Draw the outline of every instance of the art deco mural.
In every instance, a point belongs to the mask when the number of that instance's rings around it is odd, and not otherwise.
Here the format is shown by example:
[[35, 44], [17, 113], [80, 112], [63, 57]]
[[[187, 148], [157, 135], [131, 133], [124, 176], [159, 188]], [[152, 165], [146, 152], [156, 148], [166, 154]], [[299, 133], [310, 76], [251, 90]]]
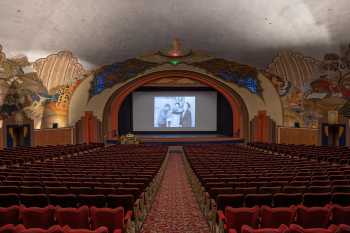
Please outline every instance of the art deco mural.
[[320, 122], [326, 122], [327, 116], [329, 111], [339, 111], [350, 98], [350, 46], [342, 49], [340, 54], [334, 53], [325, 54], [323, 60], [319, 60], [304, 56], [300, 54], [290, 51], [280, 52], [274, 60], [264, 72], [271, 80], [280, 93], [284, 109], [284, 126], [292, 126], [297, 122], [304, 127], [311, 127], [318, 128]]
[[1, 54], [0, 59], [0, 115], [2, 119], [6, 118], [12, 115], [24, 113], [26, 116], [34, 121], [34, 128], [40, 128], [49, 127], [50, 124], [57, 123], [62, 126], [66, 126], [67, 118], [66, 120], [68, 110], [67, 106], [70, 95], [73, 91], [75, 86], [79, 84], [79, 79], [84, 77], [85, 71], [74, 56], [69, 52], [60, 52], [38, 60], [31, 64], [25, 56], [8, 59], [2, 51], [2, 47], [0, 47]]

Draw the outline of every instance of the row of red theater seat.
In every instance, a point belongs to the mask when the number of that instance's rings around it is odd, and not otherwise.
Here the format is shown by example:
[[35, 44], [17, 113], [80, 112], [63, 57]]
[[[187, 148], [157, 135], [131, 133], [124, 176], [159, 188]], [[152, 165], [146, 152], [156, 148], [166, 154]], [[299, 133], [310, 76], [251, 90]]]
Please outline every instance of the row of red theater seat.
[[219, 182], [217, 183], [212, 183], [204, 185], [205, 188], [209, 190], [210, 194], [211, 192], [215, 198], [215, 193], [220, 191], [230, 193], [241, 193], [245, 194], [260, 193], [264, 194], [269, 193], [278, 193], [282, 192], [289, 193], [328, 193], [341, 192], [350, 193], [350, 185], [318, 186], [297, 186], [291, 185], [281, 186], [277, 186], [270, 183], [266, 182], [264, 186], [257, 186], [257, 184], [252, 184], [245, 186], [231, 186], [228, 184]]
[[256, 205], [260, 206], [265, 205], [276, 207], [283, 207], [293, 205], [297, 205], [302, 204], [309, 207], [322, 206], [328, 204], [336, 204], [344, 206], [350, 205], [350, 193], [307, 193], [303, 194], [299, 193], [276, 193], [274, 194], [220, 194], [216, 196], [216, 204], [218, 209], [224, 209], [226, 205], [237, 207], [251, 207]]
[[128, 183], [123, 184], [119, 183], [114, 183], [111, 185], [98, 184], [95, 186], [84, 186], [87, 184], [82, 184], [83, 186], [69, 186], [71, 187], [65, 186], [48, 187], [34, 186], [0, 186], [0, 193], [6, 193], [29, 194], [40, 194], [44, 193], [49, 194], [67, 194], [71, 193], [76, 194], [119, 194], [126, 192], [126, 191], [131, 192], [135, 192], [135, 194], [146, 187], [148, 183], [133, 183]]
[[[186, 160], [188, 172], [191, 184], [204, 215], [208, 218], [209, 224], [212, 230], [216, 228], [217, 224], [213, 215], [218, 209], [224, 209], [227, 205], [233, 205], [238, 207], [258, 205], [282, 206], [286, 207], [292, 204], [303, 204], [311, 206], [320, 206], [321, 204], [336, 203], [344, 205], [349, 205], [349, 192], [339, 193], [320, 193], [320, 190], [309, 189], [313, 191], [309, 193], [299, 193], [309, 191], [308, 185], [312, 182], [316, 182], [316, 184], [327, 184], [331, 185], [333, 181], [337, 180], [338, 184], [349, 185], [350, 179], [350, 168], [340, 164], [332, 164], [302, 157], [278, 154], [244, 145], [192, 145], [185, 147]], [[277, 193], [283, 191], [287, 187], [289, 193]], [[302, 183], [307, 185], [300, 187], [294, 184], [298, 184]], [[261, 187], [264, 187], [264, 193], [261, 193]], [[248, 193], [253, 190], [257, 193]]]
[[[68, 226], [60, 227], [62, 226], [56, 225], [53, 226], [48, 229], [38, 228], [25, 228], [22, 224], [18, 225], [8, 224], [1, 227], [0, 228], [0, 233], [109, 233], [108, 228], [107, 228], [103, 226], [98, 228], [94, 230], [86, 229], [73, 229]], [[123, 232], [118, 229], [113, 232], [114, 233], [121, 233]]]
[[323, 207], [315, 207], [309, 208], [302, 206], [296, 206], [275, 208], [267, 207], [267, 206], [248, 208], [238, 208], [226, 207], [225, 212], [218, 211], [218, 224], [223, 227], [228, 231], [232, 229], [239, 232], [244, 224], [254, 229], [277, 228], [283, 224], [289, 226], [292, 224], [297, 224], [306, 229], [313, 228], [326, 228], [333, 224], [338, 225], [344, 224], [346, 225], [350, 225], [350, 207], [343, 207], [336, 205], [330, 205]]
[[[20, 194], [27, 193], [54, 193], [59, 188], [51, 188], [50, 192], [42, 187], [17, 187], [22, 184], [53, 185], [66, 186], [59, 190], [62, 193], [85, 194], [124, 194], [129, 193], [138, 196], [149, 184], [158, 171], [165, 156], [166, 151], [165, 147], [160, 147], [138, 146], [133, 147], [125, 146], [114, 146], [103, 148], [93, 151], [60, 160], [52, 160], [41, 162], [35, 162], [28, 165], [26, 164], [19, 167], [10, 167], [0, 171], [0, 179], [3, 174], [1, 193], [16, 193]], [[29, 173], [21, 173], [27, 168], [36, 169], [36, 173], [31, 173], [29, 178], [24, 181], [24, 175]], [[64, 164], [62, 168], [51, 169], [47, 170], [47, 164]], [[97, 162], [104, 164], [98, 168], [104, 173], [97, 173], [93, 167]], [[131, 163], [120, 170], [120, 160], [128, 161]], [[83, 171], [80, 168], [85, 165], [87, 170]], [[130, 156], [125, 156], [124, 151], [128, 151]], [[41, 171], [45, 171], [45, 179], [42, 175]], [[72, 171], [66, 171], [70, 167]], [[134, 165], [139, 163], [139, 167]], [[129, 169], [134, 172], [130, 173]], [[102, 187], [97, 189], [94, 187]], [[87, 173], [92, 175], [90, 177]], [[47, 182], [42, 180], [49, 180]], [[62, 189], [69, 189], [65, 191]]]
[[[42, 208], [33, 207], [29, 208], [21, 206], [13, 206], [6, 208], [0, 208], [0, 232], [7, 232], [11, 232], [11, 228], [15, 232], [22, 232], [31, 228], [31, 232], [39, 232], [34, 229], [48, 229], [56, 225], [61, 226], [57, 228], [60, 229], [65, 226], [68, 227], [68, 232], [71, 229], [76, 229], [95, 230], [101, 227], [106, 227], [108, 232], [116, 232], [121, 233], [132, 218], [132, 210], [125, 213], [123, 207], [113, 208], [115, 209], [107, 208], [100, 208], [83, 206], [79, 208], [65, 208], [49, 206]], [[2, 226], [3, 231], [1, 229]]]
[[311, 159], [315, 159], [321, 161], [325, 161], [338, 163], [343, 164], [350, 164], [350, 155], [349, 148], [347, 147], [325, 146], [303, 145], [286, 144], [266, 143], [255, 142], [253, 143], [249, 143], [249, 145], [263, 149], [285, 154], [289, 154], [293, 156], [298, 156], [305, 157]]
[[[159, 177], [160, 168], [166, 156], [167, 147], [161, 146], [129, 146], [117, 145], [119, 146], [101, 147], [96, 149], [44, 161], [37, 161], [27, 164], [21, 164], [18, 166], [9, 166], [0, 170], [0, 177], [2, 185], [1, 189], [9, 191], [13, 188], [18, 193], [8, 193], [0, 194], [0, 206], [9, 206], [15, 204], [20, 204], [27, 207], [43, 207], [51, 204], [55, 206], [68, 207], [80, 207], [84, 205], [91, 207], [104, 208], [114, 208], [118, 206], [123, 206], [125, 210], [134, 210], [135, 214], [132, 223], [134, 229], [139, 229], [153, 199], [155, 191], [159, 184]], [[32, 181], [32, 185], [36, 184], [36, 187], [21, 187], [21, 185]], [[47, 184], [58, 184], [60, 187], [47, 187]], [[23, 194], [33, 192], [37, 194]], [[52, 194], [58, 192], [63, 194]]]
[[[350, 226], [345, 224], [338, 225], [332, 225], [327, 228], [304, 228], [296, 224], [291, 224], [289, 227], [283, 224], [280, 227], [276, 228], [267, 228], [255, 229], [249, 226], [245, 225], [243, 225], [240, 231], [242, 233], [349, 233], [350, 231]], [[236, 229], [231, 229], [227, 232], [230, 233], [237, 233]]]
[[3, 165], [9, 166], [15, 164], [23, 164], [27, 162], [32, 162], [38, 160], [43, 160], [47, 159], [75, 153], [80, 153], [78, 152], [89, 150], [103, 146], [103, 144], [99, 143], [94, 143], [92, 144], [65, 145], [48, 146], [28, 147], [20, 147], [9, 149], [0, 150], [0, 166], [5, 166]]
[[23, 194], [19, 195], [15, 194], [0, 194], [0, 207], [6, 207], [14, 205], [23, 205], [29, 207], [44, 207], [50, 204], [50, 205], [66, 207], [78, 207], [83, 205], [101, 207], [109, 207], [114, 208], [117, 206], [123, 206], [126, 210], [131, 210], [136, 199], [134, 198], [137, 196], [130, 194], [124, 194], [116, 195], [112, 194], [106, 195], [91, 195], [59, 194]]
[[[311, 206], [330, 203], [332, 199], [332, 195], [331, 191], [336, 191], [333, 195], [336, 203], [343, 204], [344, 198], [338, 198], [347, 195], [339, 193], [350, 193], [350, 187], [347, 185], [321, 186], [294, 186], [293, 182], [298, 185], [313, 181], [319, 184], [326, 181], [332, 182], [327, 175], [340, 174], [341, 168], [347, 169], [340, 165], [322, 164], [318, 162], [300, 158], [294, 158], [266, 153], [250, 148], [242, 146], [221, 145], [219, 146], [190, 146], [185, 149], [188, 160], [193, 170], [198, 177], [206, 191], [210, 194], [210, 197], [215, 199], [219, 194], [238, 194], [242, 199], [242, 195], [246, 195], [248, 200], [248, 206], [259, 205], [264, 204], [273, 205], [273, 195], [279, 192], [283, 192], [299, 194], [305, 192], [304, 197], [305, 205]], [[346, 177], [343, 172], [343, 175], [338, 175], [337, 178], [343, 178], [342, 183], [349, 184], [350, 178]], [[271, 186], [283, 183], [289, 185], [283, 186]], [[312, 174], [302, 181], [303, 175]], [[281, 178], [280, 181], [273, 174], [279, 174]], [[261, 185], [265, 185], [265, 190], [261, 193]], [[243, 181], [242, 177], [246, 181], [250, 180], [250, 182], [233, 182], [236, 181]], [[296, 165], [302, 166], [299, 170]], [[272, 174], [266, 177], [266, 173]], [[283, 174], [288, 174], [288, 176], [283, 176]], [[311, 179], [316, 177], [318, 180]], [[301, 202], [292, 204], [298, 204], [303, 202]]]

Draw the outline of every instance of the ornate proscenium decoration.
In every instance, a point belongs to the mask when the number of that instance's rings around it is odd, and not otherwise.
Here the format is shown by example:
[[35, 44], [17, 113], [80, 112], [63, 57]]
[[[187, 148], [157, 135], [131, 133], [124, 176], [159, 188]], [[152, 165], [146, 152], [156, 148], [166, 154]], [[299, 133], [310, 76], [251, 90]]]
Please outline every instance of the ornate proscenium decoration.
[[223, 59], [214, 58], [203, 62], [193, 63], [192, 65], [203, 69], [209, 72], [227, 82], [231, 82], [236, 84], [249, 90], [251, 93], [256, 94], [262, 97], [262, 92], [263, 90], [261, 86], [260, 82], [258, 78], [258, 71], [254, 68], [250, 66], [241, 64]]
[[156, 63], [148, 62], [134, 58], [135, 59], [130, 59], [123, 62], [119, 62], [104, 66], [95, 72], [95, 77], [91, 83], [90, 94], [90, 98], [100, 93], [105, 89], [113, 86], [118, 83], [126, 81], [131, 78], [134, 77], [148, 69], [149, 69], [159, 64]]

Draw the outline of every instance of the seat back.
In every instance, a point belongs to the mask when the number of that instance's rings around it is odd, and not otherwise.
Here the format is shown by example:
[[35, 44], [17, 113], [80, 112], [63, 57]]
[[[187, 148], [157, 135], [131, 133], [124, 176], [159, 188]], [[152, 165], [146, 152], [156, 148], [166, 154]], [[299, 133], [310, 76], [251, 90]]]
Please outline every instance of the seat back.
[[244, 225], [248, 225], [254, 228], [256, 228], [258, 223], [259, 211], [259, 207], [255, 206], [257, 207], [249, 208], [238, 208], [226, 207], [225, 210], [225, 214], [227, 226], [229, 229], [232, 228], [238, 231], [240, 231], [241, 227]]
[[8, 224], [14, 224], [14, 225], [18, 224], [19, 220], [19, 207], [17, 206], [10, 206], [12, 207], [3, 208], [5, 207], [0, 207], [0, 226]]
[[296, 214], [296, 206], [286, 207], [273, 208], [266, 206], [262, 206], [260, 210], [261, 220], [261, 227], [264, 228], [278, 228], [281, 224], [290, 225], [294, 221]]
[[22, 221], [24, 226], [27, 228], [42, 228], [46, 229], [53, 225], [54, 221], [54, 209], [52, 206], [48, 206], [44, 208], [35, 207], [31, 207], [27, 208], [22, 206], [20, 209], [20, 217]]
[[114, 209], [108, 208], [101, 208], [91, 207], [90, 209], [91, 213], [91, 217], [92, 229], [94, 230], [101, 226], [104, 226], [108, 228], [109, 232], [113, 232], [118, 229], [121, 230], [123, 229], [124, 217], [124, 211], [123, 207], [119, 207]]
[[61, 226], [66, 226], [67, 224], [70, 228], [77, 229], [88, 229], [89, 227], [89, 209], [87, 206], [83, 206], [79, 208], [66, 208], [56, 207], [55, 215], [57, 223]]
[[329, 224], [330, 219], [330, 215], [331, 213], [329, 208], [327, 207], [312, 207], [308, 208], [304, 206], [298, 206], [297, 211], [297, 224], [305, 228], [324, 228], [328, 226]]

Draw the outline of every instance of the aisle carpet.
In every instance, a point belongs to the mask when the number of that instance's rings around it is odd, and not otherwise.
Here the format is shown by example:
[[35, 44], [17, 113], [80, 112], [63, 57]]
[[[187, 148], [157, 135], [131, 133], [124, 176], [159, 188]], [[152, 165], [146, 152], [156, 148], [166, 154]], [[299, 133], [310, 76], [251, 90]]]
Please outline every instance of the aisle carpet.
[[169, 155], [169, 159], [166, 171], [158, 193], [155, 199], [155, 201], [149, 214], [147, 217], [141, 232], [144, 233], [207, 233], [210, 231], [206, 221], [201, 213], [194, 196], [187, 178], [185, 171], [184, 163], [182, 159], [183, 153], [173, 153]]

